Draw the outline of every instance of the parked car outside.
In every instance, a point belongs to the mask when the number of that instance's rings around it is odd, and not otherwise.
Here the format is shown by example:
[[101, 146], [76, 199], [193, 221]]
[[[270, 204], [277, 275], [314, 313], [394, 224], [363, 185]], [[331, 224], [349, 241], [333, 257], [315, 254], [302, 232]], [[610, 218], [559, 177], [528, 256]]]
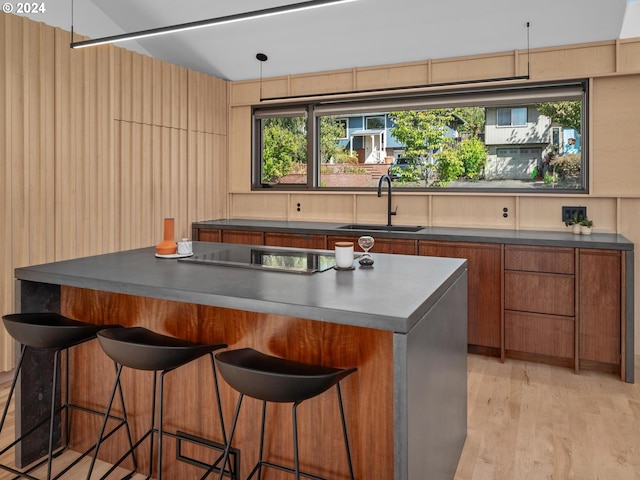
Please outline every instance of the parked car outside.
[[423, 178], [425, 166], [421, 159], [413, 159], [405, 157], [400, 157], [388, 168], [388, 174], [392, 180], [404, 179], [406, 181], [414, 181]]

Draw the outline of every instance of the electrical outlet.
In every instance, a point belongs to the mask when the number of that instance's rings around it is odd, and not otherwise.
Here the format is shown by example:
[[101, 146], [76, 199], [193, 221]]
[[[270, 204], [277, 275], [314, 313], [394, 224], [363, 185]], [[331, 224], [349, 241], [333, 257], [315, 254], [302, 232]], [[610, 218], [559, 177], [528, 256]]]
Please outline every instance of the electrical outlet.
[[564, 222], [569, 219], [573, 218], [575, 212], [579, 213], [578, 214], [579, 218], [587, 218], [587, 213], [586, 206], [562, 206], [562, 221]]

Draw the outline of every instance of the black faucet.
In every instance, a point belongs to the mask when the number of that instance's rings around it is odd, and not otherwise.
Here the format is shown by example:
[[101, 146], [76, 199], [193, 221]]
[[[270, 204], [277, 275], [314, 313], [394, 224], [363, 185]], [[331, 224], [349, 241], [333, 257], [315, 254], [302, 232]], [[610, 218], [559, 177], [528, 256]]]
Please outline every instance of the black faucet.
[[380, 197], [382, 196], [382, 185], [384, 180], [386, 180], [388, 184], [388, 201], [387, 222], [387, 226], [392, 226], [391, 217], [392, 215], [396, 215], [397, 211], [397, 206], [395, 211], [392, 211], [392, 187], [391, 178], [386, 173], [380, 177], [378, 184], [377, 196]]

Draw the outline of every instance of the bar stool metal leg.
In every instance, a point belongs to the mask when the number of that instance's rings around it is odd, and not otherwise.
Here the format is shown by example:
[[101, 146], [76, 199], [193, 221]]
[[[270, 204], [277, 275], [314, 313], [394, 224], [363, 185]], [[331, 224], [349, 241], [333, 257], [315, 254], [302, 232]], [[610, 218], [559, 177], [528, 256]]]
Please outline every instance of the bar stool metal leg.
[[[116, 393], [119, 392], [121, 402], [123, 411], [123, 421], [125, 428], [130, 449], [115, 465], [120, 464], [125, 458], [131, 454], [134, 467], [133, 471], [122, 479], [127, 479], [133, 476], [137, 467], [137, 460], [135, 454], [131, 432], [129, 424], [120, 380], [121, 372], [123, 367], [114, 362], [116, 374], [116, 377], [108, 403], [103, 422], [99, 435], [98, 440], [95, 446], [94, 452], [87, 475], [87, 480], [91, 480], [91, 476], [96, 462], [100, 447], [103, 441], [109, 438], [116, 431], [116, 427], [106, 436], [105, 433], [108, 421], [112, 416], [110, 415]], [[105, 479], [115, 470], [116, 466], [114, 466], [105, 473], [101, 479]]]
[[351, 480], [354, 480], [354, 474], [348, 436], [343, 404], [340, 384], [336, 383], [336, 389], [337, 393], [342, 426], [344, 440], [345, 442], [345, 447], [347, 458], [350, 475]]
[[[244, 395], [240, 393], [234, 414], [231, 428], [228, 439], [225, 446], [222, 463], [218, 480], [223, 480], [225, 469], [229, 460], [229, 454], [235, 430], [237, 423], [239, 413], [243, 399]], [[231, 471], [231, 464], [229, 461], [229, 467]], [[251, 474], [250, 476], [247, 478], [251, 478]]]
[[[153, 388], [151, 402], [151, 415], [149, 429], [138, 438], [124, 455], [112, 466], [103, 479], [111, 473], [149, 437], [149, 462], [147, 479], [152, 478], [155, 466], [157, 480], [162, 480], [163, 476], [164, 439], [165, 435], [175, 438], [177, 442], [177, 458], [207, 469], [214, 469], [222, 458], [221, 454], [213, 464], [205, 464], [195, 459], [182, 456], [180, 452], [180, 442], [186, 441], [210, 448], [216, 448], [215, 443], [182, 431], [165, 431], [164, 420], [165, 401], [164, 396], [165, 375], [181, 367], [206, 355], [210, 355], [210, 360], [213, 367], [217, 408], [224, 438], [226, 443], [220, 398], [212, 352], [221, 348], [225, 348], [226, 344], [212, 344], [198, 343], [154, 332], [143, 327], [121, 327], [117, 329], [99, 331], [97, 335], [104, 352], [118, 364], [116, 383], [121, 381], [122, 369], [126, 367], [133, 370], [153, 372]], [[108, 404], [111, 409], [115, 392], [115, 385]], [[105, 429], [104, 424], [100, 436], [104, 435]], [[94, 457], [100, 452], [96, 449]], [[155, 462], [153, 454], [158, 455]], [[104, 438], [99, 439], [100, 445]]]
[[[326, 480], [322, 477], [301, 470], [297, 411], [300, 404], [323, 393], [332, 387], [336, 386], [350, 478], [354, 480], [354, 474], [347, 434], [347, 429], [341, 392], [339, 384], [342, 379], [357, 371], [357, 367], [341, 368], [310, 364], [264, 354], [251, 348], [243, 348], [219, 353], [215, 356], [221, 375], [232, 388], [239, 393], [238, 403], [234, 414], [233, 425], [225, 450], [225, 465], [237, 423], [242, 400], [245, 395], [263, 402], [259, 452], [258, 462], [254, 466], [246, 480], [250, 480], [257, 474], [259, 480], [264, 467], [274, 468], [294, 475], [296, 480], [300, 480], [302, 477], [315, 480]], [[264, 459], [264, 449], [266, 417], [266, 406], [267, 402], [292, 404], [293, 467]], [[220, 475], [219, 480], [224, 477]]]
[[[223, 441], [223, 445], [226, 447], [228, 443], [222, 408], [222, 405], [219, 388], [219, 382], [215, 362], [214, 353], [209, 354], [213, 374], [218, 414], [221, 426]], [[214, 462], [211, 466], [199, 480], [205, 480], [216, 467], [221, 460], [223, 460], [224, 455]], [[232, 464], [231, 460], [229, 458], [229, 474], [232, 480], [239, 480], [237, 476], [237, 471]], [[226, 467], [226, 460], [224, 460], [220, 468], [223, 474]]]

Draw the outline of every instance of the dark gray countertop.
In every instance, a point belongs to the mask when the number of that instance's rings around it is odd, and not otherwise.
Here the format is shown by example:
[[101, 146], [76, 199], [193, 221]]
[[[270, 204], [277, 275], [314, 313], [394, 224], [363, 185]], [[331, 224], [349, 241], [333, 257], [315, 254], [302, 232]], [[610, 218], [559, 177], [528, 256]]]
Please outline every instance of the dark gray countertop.
[[[155, 258], [155, 247], [139, 249], [20, 268], [15, 269], [16, 279], [186, 302], [324, 321], [407, 333], [457, 279], [466, 272], [466, 261], [458, 259], [374, 254], [375, 265], [368, 269], [358, 267], [352, 271], [337, 271], [333, 269], [309, 275], [187, 263], [171, 259]], [[202, 254], [226, 248], [226, 244], [203, 242], [194, 242], [194, 254]]]
[[366, 234], [370, 234], [375, 237], [402, 238], [429, 240], [516, 244], [544, 246], [562, 246], [576, 248], [590, 248], [624, 250], [633, 250], [635, 245], [622, 235], [605, 233], [592, 233], [592, 235], [574, 235], [569, 230], [562, 232], [527, 230], [480, 229], [474, 228], [428, 227], [417, 232], [381, 231], [363, 231], [339, 229], [344, 223], [284, 221], [238, 219], [230, 220], [211, 220], [192, 223], [194, 228], [207, 228], [236, 229], [307, 234], [340, 235], [360, 236]]

